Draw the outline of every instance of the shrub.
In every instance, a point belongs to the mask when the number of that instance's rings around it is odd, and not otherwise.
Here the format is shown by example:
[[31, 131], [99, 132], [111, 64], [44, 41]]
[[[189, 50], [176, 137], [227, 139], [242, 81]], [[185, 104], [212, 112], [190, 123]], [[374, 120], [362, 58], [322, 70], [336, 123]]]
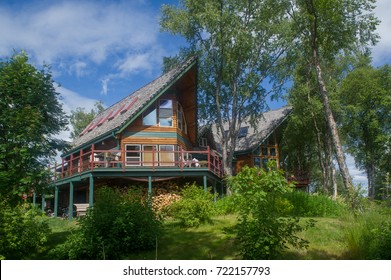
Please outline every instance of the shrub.
[[215, 213], [218, 215], [222, 215], [233, 214], [237, 212], [236, 201], [236, 197], [235, 199], [234, 195], [229, 195], [231, 196], [226, 196], [217, 200], [215, 204]]
[[33, 255], [43, 251], [47, 242], [50, 231], [47, 219], [43, 213], [38, 209], [28, 204], [25, 204], [11, 208], [3, 203], [0, 206], [0, 259], [29, 259]]
[[281, 251], [289, 245], [300, 248], [308, 246], [308, 242], [298, 237], [296, 234], [306, 229], [306, 227], [313, 226], [313, 222], [309, 221], [306, 226], [301, 226], [298, 218], [286, 218], [282, 217], [293, 207], [283, 195], [291, 190], [291, 186], [284, 177], [281, 171], [276, 170], [270, 165], [268, 171], [258, 168], [254, 168], [244, 167], [241, 172], [234, 177], [231, 177], [229, 182], [231, 187], [234, 192], [239, 209], [239, 222], [237, 226], [237, 238], [240, 245], [240, 250], [244, 259], [270, 259], [277, 258]]
[[156, 239], [160, 231], [160, 223], [156, 218], [153, 212], [147, 204], [141, 200], [141, 195], [132, 191], [124, 195], [118, 191], [107, 187], [103, 187], [97, 191], [96, 201], [93, 208], [88, 211], [86, 216], [80, 220], [80, 228], [70, 236], [65, 244], [57, 249], [58, 256], [71, 259], [119, 259], [128, 253], [151, 249], [155, 246]]
[[213, 196], [208, 189], [206, 193], [201, 187], [197, 186], [193, 183], [192, 185], [187, 184], [181, 192], [181, 199], [171, 204], [169, 208], [169, 213], [173, 218], [178, 220], [181, 226], [186, 227], [197, 227], [202, 224], [210, 221], [211, 217], [214, 213]]

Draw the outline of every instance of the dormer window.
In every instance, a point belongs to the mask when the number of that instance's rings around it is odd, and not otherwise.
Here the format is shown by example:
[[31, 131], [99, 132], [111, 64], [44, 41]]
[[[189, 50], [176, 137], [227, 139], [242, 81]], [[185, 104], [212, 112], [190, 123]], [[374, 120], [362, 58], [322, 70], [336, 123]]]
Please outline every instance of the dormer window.
[[208, 145], [208, 143], [207, 138], [203, 137], [202, 136], [199, 140], [199, 146], [202, 147], [207, 147]]
[[246, 127], [241, 127], [239, 131], [238, 138], [242, 138], [247, 136], [249, 126], [248, 128], [248, 126]]

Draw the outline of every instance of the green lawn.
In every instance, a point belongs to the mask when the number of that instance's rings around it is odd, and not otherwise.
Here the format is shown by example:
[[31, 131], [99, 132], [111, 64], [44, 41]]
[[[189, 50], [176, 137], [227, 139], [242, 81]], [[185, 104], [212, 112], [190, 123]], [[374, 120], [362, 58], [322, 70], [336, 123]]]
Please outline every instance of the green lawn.
[[[236, 223], [236, 216], [232, 215], [214, 217], [211, 224], [203, 225], [197, 228], [188, 229], [180, 228], [176, 222], [169, 220], [163, 223], [163, 234], [157, 241], [157, 250], [153, 250], [137, 254], [129, 254], [126, 259], [192, 260], [209, 260], [207, 259], [221, 260], [240, 259], [238, 248], [235, 242], [235, 236], [231, 229]], [[345, 223], [341, 218], [313, 218], [316, 222], [315, 227], [309, 229], [300, 235], [310, 242], [309, 248], [303, 250], [289, 249], [282, 255], [282, 259], [316, 260], [321, 259], [343, 259], [346, 254], [347, 248], [343, 241], [343, 230]], [[50, 237], [48, 246], [52, 248], [64, 242], [71, 230], [77, 227], [77, 223], [59, 219], [50, 219], [50, 225], [52, 229], [52, 233]], [[37, 257], [40, 259], [53, 258], [50, 254], [43, 254]], [[308, 218], [303, 218], [303, 222]]]

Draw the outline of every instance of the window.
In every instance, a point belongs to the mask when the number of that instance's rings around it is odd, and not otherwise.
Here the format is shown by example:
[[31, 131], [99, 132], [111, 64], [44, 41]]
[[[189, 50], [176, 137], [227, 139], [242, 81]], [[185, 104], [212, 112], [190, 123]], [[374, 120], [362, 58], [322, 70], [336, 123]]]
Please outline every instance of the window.
[[175, 162], [175, 156], [174, 149], [174, 145], [160, 145], [159, 148], [159, 156], [160, 166], [174, 166]]
[[239, 131], [238, 138], [242, 138], [247, 136], [248, 130], [248, 126], [246, 127], [241, 127]]
[[126, 159], [125, 157], [126, 162], [126, 166], [140, 166], [141, 164], [141, 160], [140, 145], [125, 145], [126, 155]]
[[199, 146], [202, 147], [207, 147], [208, 145], [208, 143], [207, 138], [203, 137], [202, 136], [199, 140]]
[[143, 125], [148, 126], [158, 125], [157, 124], [157, 113], [156, 106], [154, 105], [152, 105], [144, 112], [143, 117]]
[[261, 151], [262, 149], [262, 156], [268, 156], [269, 155], [268, 150], [268, 148], [266, 147], [262, 147]]
[[143, 145], [143, 165], [145, 166], [149, 166], [156, 165], [156, 162], [158, 162], [158, 156], [157, 149], [157, 145]]
[[173, 126], [173, 101], [171, 100], [160, 100], [159, 105], [159, 122], [160, 126]]

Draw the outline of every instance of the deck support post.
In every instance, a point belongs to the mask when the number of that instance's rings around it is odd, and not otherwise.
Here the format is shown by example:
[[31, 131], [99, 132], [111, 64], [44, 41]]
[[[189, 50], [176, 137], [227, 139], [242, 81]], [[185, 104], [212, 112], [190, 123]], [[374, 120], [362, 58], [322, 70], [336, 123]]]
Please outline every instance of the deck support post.
[[213, 180], [213, 184], [214, 194], [214, 201], [216, 204], [217, 198], [217, 193], [216, 184], [216, 180]]
[[41, 201], [41, 209], [43, 213], [45, 209], [45, 196], [46, 195], [42, 194]]
[[152, 177], [150, 176], [148, 176], [148, 201], [149, 207], [152, 207]]
[[55, 189], [54, 202], [54, 217], [57, 217], [58, 215], [58, 196], [59, 192], [58, 187], [59, 186], [55, 185]]
[[90, 174], [89, 183], [89, 207], [92, 207], [93, 206], [94, 190], [94, 179], [92, 174]]
[[33, 195], [33, 206], [36, 206], [36, 193], [34, 190]]
[[207, 178], [204, 174], [203, 178], [204, 190], [206, 193], [207, 191]]
[[74, 186], [72, 181], [70, 182], [69, 197], [69, 205], [68, 214], [69, 220], [72, 220], [73, 218], [73, 207], [74, 191]]

